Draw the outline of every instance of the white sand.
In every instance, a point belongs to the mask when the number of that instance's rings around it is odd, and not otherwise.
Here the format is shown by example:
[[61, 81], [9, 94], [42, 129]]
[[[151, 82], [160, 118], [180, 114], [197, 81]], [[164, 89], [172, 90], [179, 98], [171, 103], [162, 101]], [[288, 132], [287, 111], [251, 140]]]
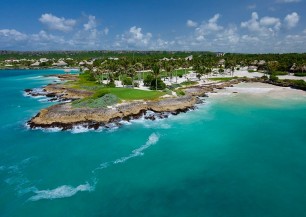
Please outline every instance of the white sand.
[[281, 100], [285, 100], [289, 98], [294, 100], [298, 100], [305, 101], [306, 103], [306, 92], [302, 90], [293, 89], [288, 87], [281, 87], [268, 84], [260, 83], [242, 83], [238, 84], [233, 86], [235, 87], [229, 87], [225, 89], [217, 91], [217, 93], [210, 93], [209, 96], [215, 97], [222, 96], [227, 95], [225, 96], [238, 97], [242, 97], [246, 98], [251, 97], [255, 100], [261, 98], [269, 98]]

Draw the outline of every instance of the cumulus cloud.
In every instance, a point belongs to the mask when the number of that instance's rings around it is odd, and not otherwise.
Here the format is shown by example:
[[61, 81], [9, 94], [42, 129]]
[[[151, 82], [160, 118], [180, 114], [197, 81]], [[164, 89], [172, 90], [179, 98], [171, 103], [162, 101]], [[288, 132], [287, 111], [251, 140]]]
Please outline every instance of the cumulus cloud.
[[187, 27], [194, 28], [192, 27], [197, 27], [198, 23], [197, 25], [197, 22], [191, 20], [187, 20], [187, 24], [186, 22]]
[[295, 27], [298, 23], [300, 18], [298, 14], [295, 12], [292, 13], [287, 15], [284, 20], [285, 23], [287, 28], [290, 29]]
[[88, 16], [88, 21], [87, 23], [83, 25], [85, 30], [87, 31], [90, 30], [95, 29], [97, 26], [96, 17], [91, 15]]
[[45, 25], [51, 30], [56, 30], [64, 32], [68, 32], [71, 31], [76, 24], [76, 20], [72, 19], [60, 18], [51, 14], [47, 13], [44, 14], [43, 13], [39, 19], [40, 22]]
[[5, 39], [9, 40], [12, 39], [16, 41], [22, 41], [26, 39], [27, 39], [27, 35], [20, 32], [14, 29], [4, 29], [0, 30], [0, 37], [1, 39]]
[[207, 21], [204, 21], [200, 26], [195, 29], [196, 40], [199, 41], [204, 41], [207, 35], [213, 34], [223, 29], [224, 27], [218, 24], [218, 21], [220, 17], [220, 14], [215, 14], [214, 16]]
[[17, 46], [23, 48], [21, 47], [25, 46], [28, 39], [28, 36], [25, 34], [18, 31], [14, 29], [1, 29], [0, 32], [0, 48], [3, 49], [12, 49]]
[[279, 18], [271, 17], [264, 17], [260, 19], [259, 20], [259, 15], [255, 12], [253, 12], [250, 20], [243, 22], [242, 21], [240, 26], [247, 29], [251, 32], [262, 36], [266, 36], [275, 35], [280, 29], [282, 24]]
[[130, 28], [128, 32], [122, 35], [121, 38], [123, 43], [127, 43], [129, 46], [139, 48], [147, 48], [147, 47], [149, 44], [152, 37], [152, 35], [150, 32], [146, 33], [144, 33], [142, 32], [142, 28], [134, 26]]

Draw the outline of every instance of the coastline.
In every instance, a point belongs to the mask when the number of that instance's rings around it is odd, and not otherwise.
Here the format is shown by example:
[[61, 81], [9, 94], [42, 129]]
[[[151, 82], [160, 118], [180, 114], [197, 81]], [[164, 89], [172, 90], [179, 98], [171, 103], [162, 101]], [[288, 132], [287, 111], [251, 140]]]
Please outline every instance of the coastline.
[[232, 80], [230, 81], [186, 87], [184, 89], [186, 95], [177, 97], [161, 98], [157, 100], [140, 100], [128, 101], [104, 108], [73, 108], [71, 102], [71, 101], [84, 98], [90, 96], [92, 93], [88, 91], [66, 88], [60, 84], [50, 84], [44, 87], [42, 92], [35, 93], [30, 89], [26, 89], [25, 92], [29, 95], [35, 96], [42, 95], [49, 98], [52, 101], [58, 101], [64, 103], [57, 104], [41, 110], [38, 114], [29, 120], [27, 124], [31, 129], [40, 128], [59, 128], [63, 130], [71, 129], [78, 124], [88, 128], [98, 129], [101, 126], [120, 126], [120, 121], [128, 121], [142, 117], [146, 119], [153, 120], [160, 118], [166, 118], [170, 115], [176, 115], [180, 113], [195, 109], [197, 104], [203, 103], [200, 97], [205, 97], [210, 92], [232, 86], [242, 81], [239, 80]]
[[[279, 87], [268, 81], [258, 78], [238, 78], [232, 80], [184, 87], [185, 96], [161, 98], [157, 100], [136, 100], [122, 102], [106, 108], [87, 108], [89, 107], [77, 108], [73, 108], [71, 101], [88, 97], [92, 95], [92, 92], [85, 90], [69, 88], [62, 84], [49, 84], [43, 88], [42, 92], [35, 93], [30, 89], [25, 89], [26, 95], [37, 96], [45, 96], [51, 101], [59, 101], [60, 103], [41, 110], [38, 114], [30, 119], [27, 124], [31, 129], [52, 128], [58, 128], [62, 130], [69, 130], [76, 126], [81, 125], [86, 128], [93, 129], [97, 129], [102, 126], [108, 128], [115, 126], [120, 126], [122, 121], [129, 121], [134, 119], [138, 119], [142, 117], [146, 119], [153, 120], [160, 118], [166, 118], [170, 115], [176, 115], [180, 113], [195, 109], [197, 104], [204, 103], [200, 97], [208, 97], [222, 90], [226, 93], [235, 94], [241, 93], [241, 90], [237, 90], [236, 85], [243, 83], [250, 83], [249, 90], [245, 91], [251, 93], [257, 87], [252, 88], [253, 83], [260, 84], [265, 86], [276, 87], [278, 91], [283, 90], [291, 91], [294, 88], [288, 87]], [[73, 80], [77, 78], [73, 75], [55, 75], [62, 80]], [[267, 89], [262, 92], [260, 90], [258, 94], [266, 94]], [[279, 94], [276, 90], [275, 95]]]

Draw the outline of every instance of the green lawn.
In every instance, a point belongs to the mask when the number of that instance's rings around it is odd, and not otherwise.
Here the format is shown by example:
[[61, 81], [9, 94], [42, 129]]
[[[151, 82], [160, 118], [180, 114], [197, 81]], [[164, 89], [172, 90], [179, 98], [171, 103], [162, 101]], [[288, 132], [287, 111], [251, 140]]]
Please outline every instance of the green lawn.
[[238, 78], [236, 77], [220, 77], [218, 78], [209, 78], [209, 80], [216, 81], [228, 81]]
[[124, 100], [154, 100], [159, 98], [159, 97], [164, 95], [165, 93], [158, 91], [151, 91], [141, 90], [129, 88], [103, 88], [95, 92], [93, 97], [96, 98], [103, 96], [103, 95], [108, 93], [116, 95], [119, 99]]
[[179, 84], [187, 86], [197, 85], [199, 83], [196, 81], [186, 81]]

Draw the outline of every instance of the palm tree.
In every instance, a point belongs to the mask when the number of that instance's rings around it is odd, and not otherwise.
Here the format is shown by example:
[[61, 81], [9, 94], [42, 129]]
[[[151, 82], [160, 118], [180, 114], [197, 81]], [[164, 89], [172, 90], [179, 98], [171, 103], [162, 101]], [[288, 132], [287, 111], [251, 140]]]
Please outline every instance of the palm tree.
[[170, 73], [170, 78], [172, 81], [172, 71], [173, 69], [171, 65], [169, 64], [168, 63], [165, 67], [166, 73], [167, 71], [167, 74], [168, 78]]
[[140, 81], [141, 80], [140, 77], [141, 77], [139, 71], [141, 71], [143, 69], [143, 65], [142, 64], [138, 62], [138, 63], [135, 64], [134, 67], [135, 70], [138, 71], [138, 80]]
[[136, 71], [134, 67], [132, 67], [132, 66], [128, 68], [127, 73], [132, 79], [132, 86], [134, 89], [134, 76], [136, 75]]
[[115, 73], [116, 73], [116, 77], [118, 77], [119, 81], [120, 83], [121, 81], [121, 75], [123, 75], [125, 71], [124, 67], [122, 66], [118, 66], [118, 67]]
[[155, 87], [157, 91], [157, 79], [160, 73], [160, 66], [156, 64], [154, 66], [153, 64], [152, 71], [152, 72], [155, 78]]

